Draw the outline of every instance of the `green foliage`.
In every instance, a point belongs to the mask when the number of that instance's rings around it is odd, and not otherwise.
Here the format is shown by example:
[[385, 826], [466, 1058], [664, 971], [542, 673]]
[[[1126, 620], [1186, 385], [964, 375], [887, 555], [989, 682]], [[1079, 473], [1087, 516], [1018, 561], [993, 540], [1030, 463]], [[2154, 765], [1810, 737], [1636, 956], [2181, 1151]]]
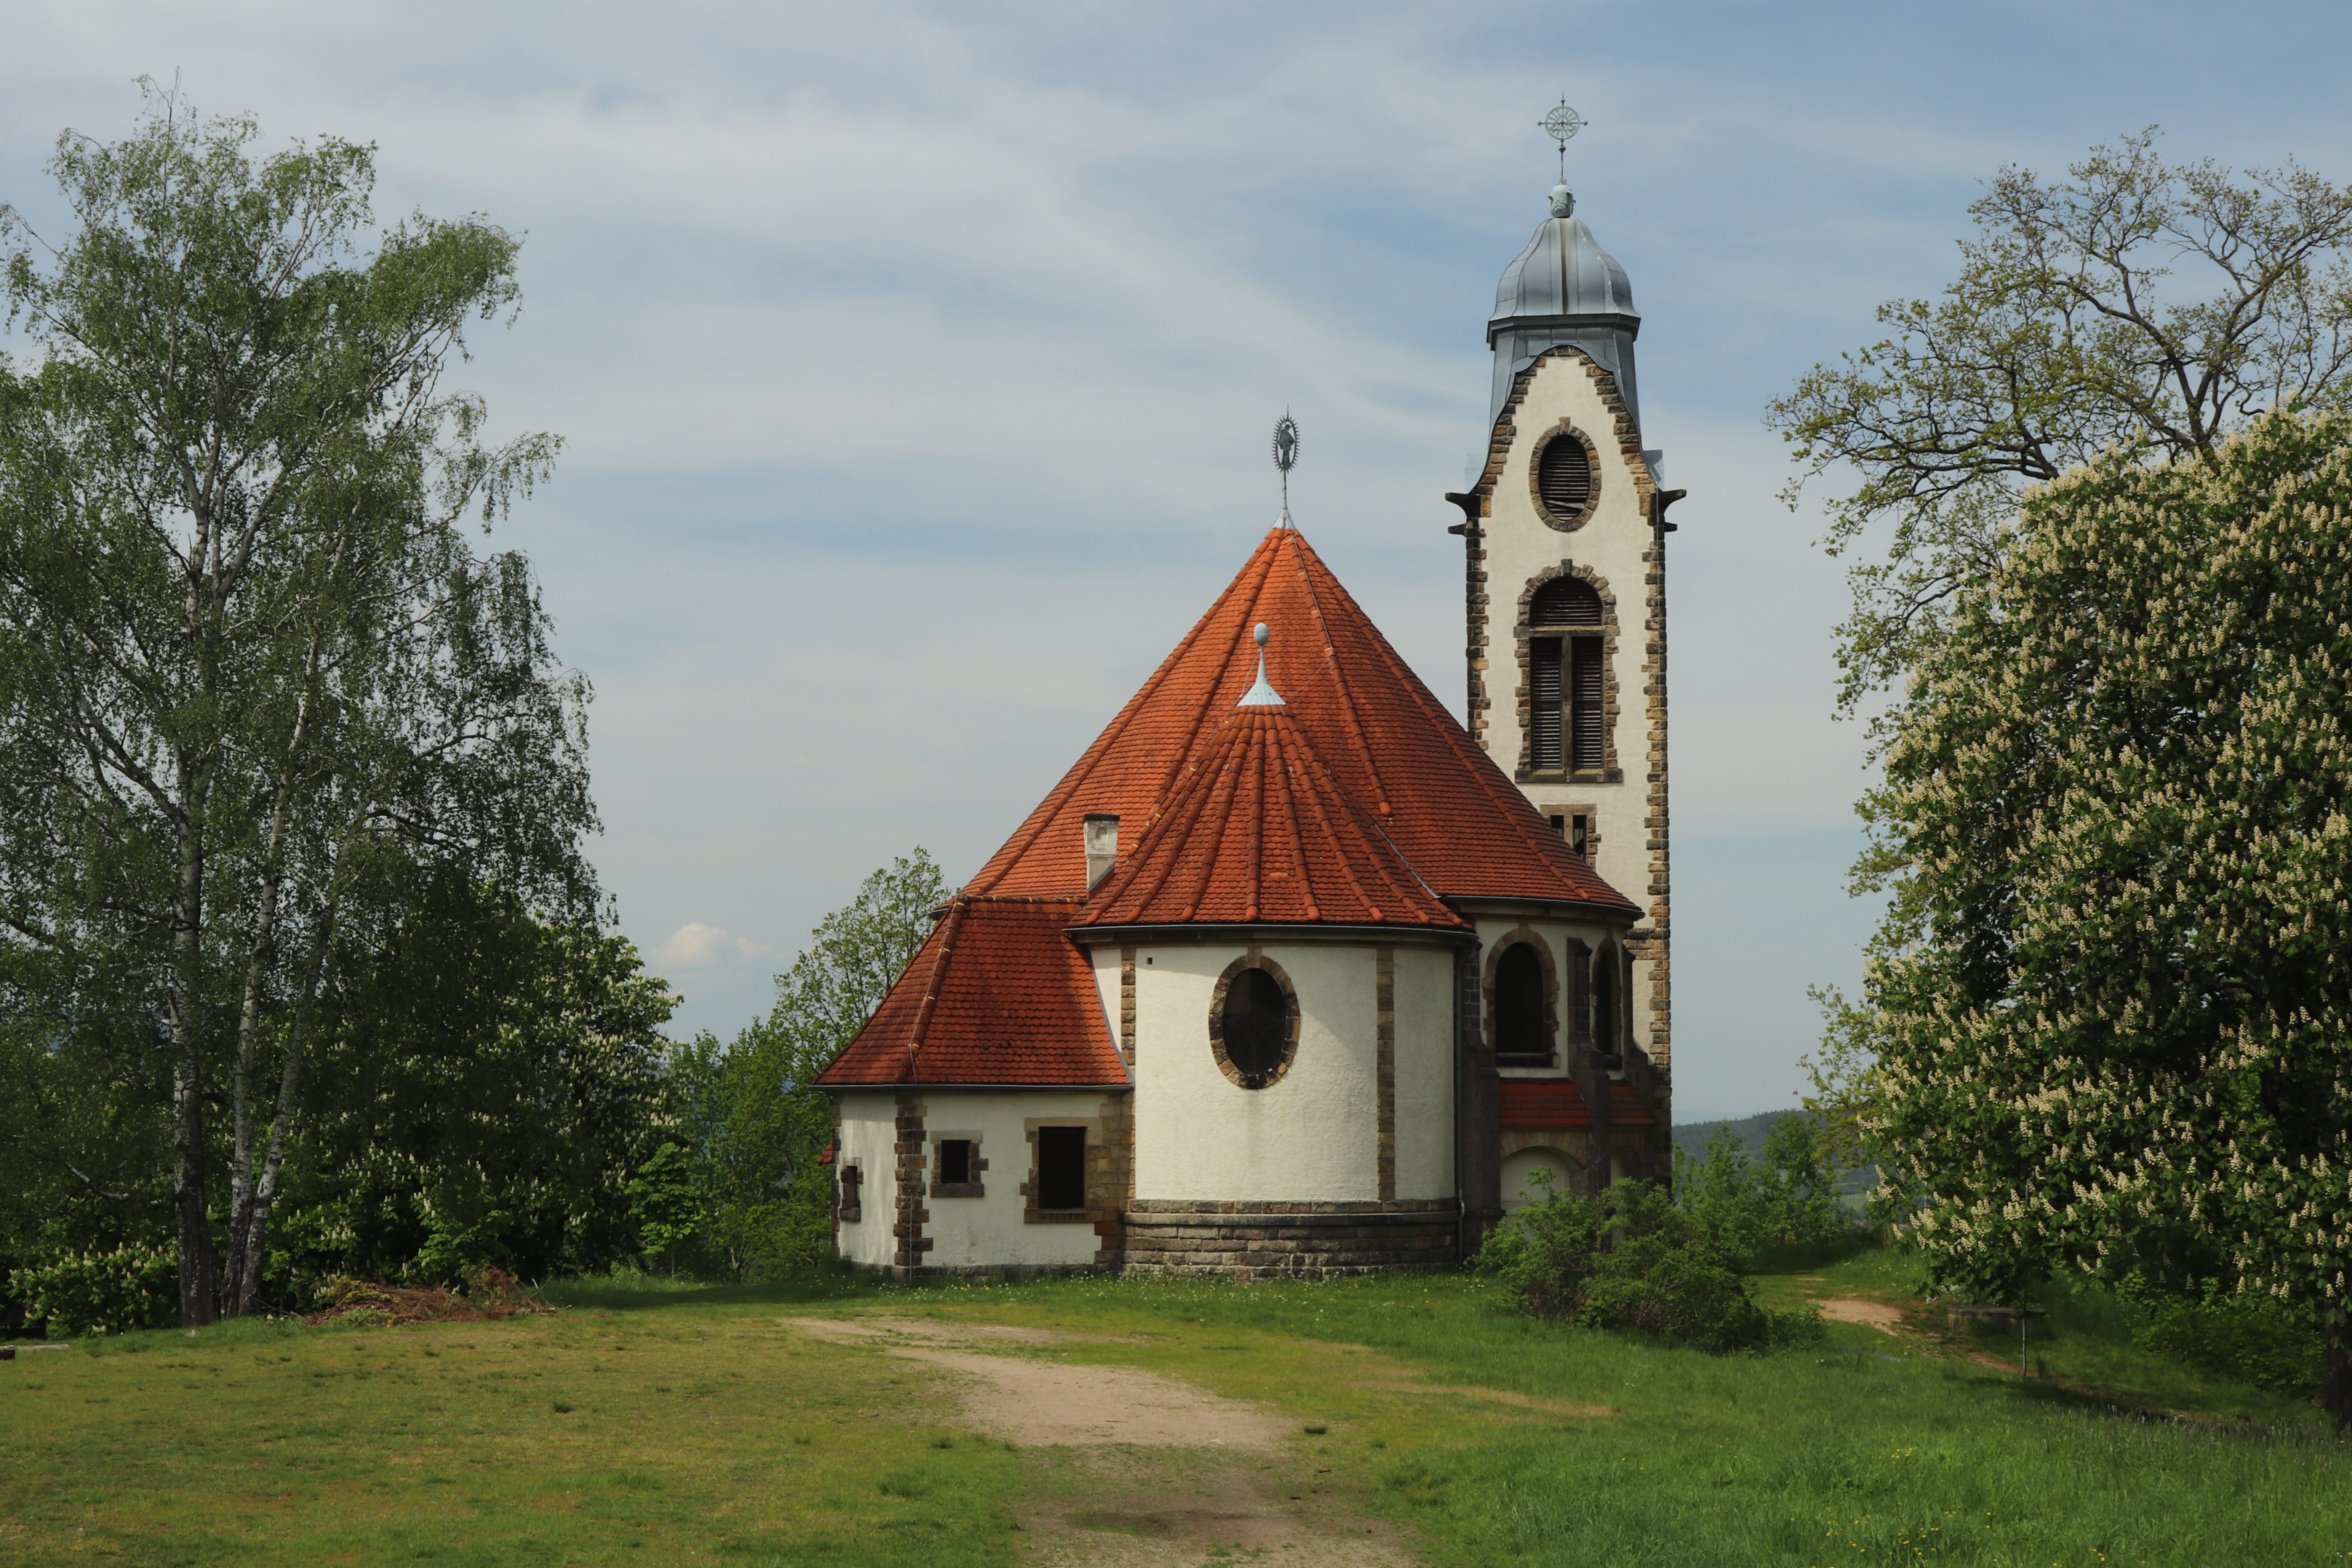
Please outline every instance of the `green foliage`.
[[[826, 917], [788, 972], [776, 977], [777, 1000], [769, 1016], [748, 1026], [725, 1047], [708, 1033], [672, 1052], [669, 1069], [701, 1198], [696, 1246], [703, 1266], [739, 1279], [773, 1274], [825, 1257], [831, 1247], [832, 1171], [820, 1159], [833, 1139], [832, 1105], [811, 1083], [862, 1028], [929, 934], [930, 916], [950, 892], [934, 861], [919, 847], [866, 878], [852, 903]], [[672, 1260], [683, 1237], [669, 1244]]]
[[415, 912], [373, 933], [378, 951], [331, 1007], [321, 1033], [327, 1066], [298, 1131], [299, 1170], [271, 1274], [298, 1294], [304, 1280], [334, 1273], [456, 1286], [476, 1267], [493, 1263], [526, 1279], [599, 1269], [640, 1253], [641, 1202], [630, 1189], [667, 1140], [676, 1139], [662, 1068], [667, 1044], [658, 1032], [677, 1000], [623, 937], [538, 917], [500, 889], [446, 881], [416, 890]]
[[2124, 1294], [2137, 1309], [2130, 1337], [2137, 1346], [2257, 1387], [2305, 1394], [2319, 1389], [2325, 1373], [2326, 1345], [2306, 1313], [2299, 1313], [2272, 1298], [2221, 1290], [2216, 1283], [2193, 1298], [2150, 1289], [2136, 1276], [2126, 1280]]
[[1701, 1349], [1727, 1351], [1807, 1341], [1819, 1335], [1819, 1322], [1808, 1313], [1770, 1313], [1757, 1304], [1741, 1279], [1745, 1260], [1739, 1247], [1696, 1222], [1665, 1188], [1637, 1181], [1614, 1184], [1599, 1199], [1556, 1192], [1521, 1209], [1490, 1233], [1476, 1260], [1479, 1270], [1493, 1276], [1521, 1311], [1591, 1328], [1631, 1330]]
[[1831, 504], [1830, 551], [1845, 555], [1885, 537], [1886, 556], [1851, 567], [1853, 611], [1839, 629], [1845, 706], [1895, 682], [1947, 633], [1960, 592], [1987, 581], [2003, 555], [2023, 492], [2115, 447], [2142, 444], [2175, 460], [2210, 452], [2271, 406], [2343, 407], [2352, 386], [2352, 191], [2296, 167], [2236, 172], [2211, 163], [2167, 164], [2151, 129], [2092, 152], [2059, 182], [2005, 166], [1969, 209], [1978, 232], [1960, 245], [1961, 272], [1938, 300], [1890, 300], [1877, 313], [1889, 337], [1809, 373], [1767, 412], [1804, 469], [1784, 496], [1793, 507], [1803, 483], [1832, 472], [1858, 482]]
[[1958, 599], [1950, 628], [1891, 718], [1885, 786], [1865, 803], [1875, 839], [1864, 873], [1894, 893], [1866, 978], [1891, 1179], [1923, 1207], [1910, 1226], [1944, 1287], [1979, 1300], [2015, 1300], [2028, 1279], [2057, 1269], [2141, 1278], [2161, 1291], [2194, 1295], [2209, 1279], [2342, 1326], [2352, 1232], [2352, 904], [2343, 875], [2352, 828], [2352, 416], [2277, 413], [2196, 459], [2158, 464], [2145, 447], [2111, 453], [2033, 496], [1997, 572]]
[[1786, 1115], [1772, 1122], [1759, 1160], [1752, 1162], [1727, 1125], [1718, 1127], [1700, 1158], [1694, 1160], [1678, 1146], [1674, 1152], [1674, 1201], [1698, 1233], [1751, 1264], [1770, 1248], [1831, 1246], [1853, 1240], [1856, 1228], [1836, 1195], [1837, 1173], [1822, 1161], [1820, 1132], [1809, 1115]]
[[25, 1304], [29, 1321], [45, 1321], [51, 1338], [166, 1327], [177, 1319], [176, 1258], [169, 1247], [122, 1246], [102, 1253], [68, 1253], [12, 1271], [8, 1289]]
[[184, 1318], [252, 1309], [307, 1074], [316, 1099], [315, 1016], [363, 984], [377, 933], [406, 919], [408, 893], [440, 878], [488, 882], [566, 921], [585, 918], [595, 892], [580, 839], [594, 825], [584, 758], [585, 682], [553, 660], [549, 625], [522, 558], [476, 554], [471, 523], [490, 521], [547, 474], [558, 444], [543, 435], [486, 446], [482, 404], [439, 385], [471, 322], [508, 316], [516, 301], [516, 238], [479, 219], [412, 219], [372, 232], [373, 149], [331, 138], [257, 157], [251, 120], [204, 120], [163, 94], [130, 137], [112, 144], [66, 133], [50, 164], [72, 215], [71, 233], [43, 237], [0, 207], [0, 293], [34, 353], [22, 366], [0, 359], [0, 980], [53, 1089], [92, 1091], [62, 1129], [14, 1145], [102, 1226], [151, 1202], [158, 1165], [143, 1101], [167, 1117], [169, 1224], [178, 1236]]

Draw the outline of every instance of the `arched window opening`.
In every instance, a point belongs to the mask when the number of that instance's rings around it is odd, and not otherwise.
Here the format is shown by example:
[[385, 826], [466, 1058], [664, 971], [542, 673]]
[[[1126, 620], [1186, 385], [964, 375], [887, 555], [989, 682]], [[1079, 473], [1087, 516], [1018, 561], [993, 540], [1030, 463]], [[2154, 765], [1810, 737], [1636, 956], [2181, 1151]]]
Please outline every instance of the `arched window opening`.
[[1550, 1057], [1553, 1047], [1544, 1016], [1544, 979], [1540, 960], [1534, 947], [1521, 942], [1506, 949], [1497, 960], [1494, 984], [1496, 1019], [1495, 1042], [1497, 1055]]
[[1529, 622], [1532, 626], [1600, 626], [1603, 611], [1599, 595], [1591, 584], [1575, 576], [1558, 576], [1541, 584], [1531, 597]]
[[[1529, 766], [1536, 769], [1598, 770], [1605, 765], [1603, 639], [1598, 635], [1531, 637], [1528, 642]], [[1528, 625], [1531, 629], [1601, 627], [1604, 610], [1597, 589], [1579, 577], [1562, 575], [1542, 584], [1529, 600]]]
[[1264, 969], [1249, 968], [1234, 974], [1226, 991], [1223, 1018], [1223, 1042], [1226, 1058], [1246, 1089], [1263, 1088], [1281, 1068], [1287, 1046], [1288, 1008], [1281, 985]]
[[1538, 462], [1538, 489], [1544, 504], [1556, 519], [1565, 521], [1580, 518], [1591, 497], [1593, 478], [1591, 459], [1582, 441], [1571, 433], [1562, 432], [1545, 445]]

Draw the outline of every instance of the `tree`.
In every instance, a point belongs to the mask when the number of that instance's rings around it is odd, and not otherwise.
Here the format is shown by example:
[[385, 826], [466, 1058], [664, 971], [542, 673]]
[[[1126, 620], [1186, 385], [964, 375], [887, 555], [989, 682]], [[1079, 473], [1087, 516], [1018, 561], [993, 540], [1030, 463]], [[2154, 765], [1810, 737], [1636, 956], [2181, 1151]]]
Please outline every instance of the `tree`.
[[851, 903], [825, 917], [789, 971], [776, 977], [777, 1000], [768, 1017], [746, 1027], [725, 1048], [708, 1032], [675, 1055], [673, 1067], [704, 1192], [703, 1241], [712, 1261], [735, 1275], [811, 1261], [830, 1245], [831, 1172], [818, 1162], [834, 1135], [831, 1101], [811, 1085], [872, 1016], [929, 932], [930, 918], [951, 893], [931, 857], [920, 847], [867, 876]]
[[1843, 707], [1896, 681], [1946, 630], [1956, 597], [1995, 570], [2022, 494], [2121, 444], [2175, 459], [2209, 452], [2272, 406], [2343, 407], [2352, 391], [2352, 192], [2294, 166], [2237, 173], [2210, 163], [2167, 164], [2151, 127], [2070, 167], [2068, 180], [2052, 183], [2005, 166], [1969, 209], [1979, 233], [1961, 244], [1961, 273], [1937, 300], [1889, 300], [1877, 313], [1891, 337], [1811, 372], [1767, 411], [1803, 468], [1783, 497], [1793, 507], [1808, 480], [1851, 468], [1860, 483], [1831, 505], [1830, 552], [1853, 556], [1882, 528], [1888, 552], [1849, 568], [1854, 606], [1839, 629]]
[[2339, 1422], [2352, 1424], [2347, 1279], [2352, 1266], [2352, 416], [2277, 412], [2206, 453], [2167, 461], [2150, 441], [2108, 453], [2032, 495], [1988, 577], [1956, 593], [1948, 633], [1927, 650], [1888, 725], [1885, 784], [1864, 803], [1874, 838], [1866, 871], [1894, 895], [1864, 978], [1868, 1038], [1877, 1056], [1878, 1140], [1887, 1175], [1921, 1209], [1907, 1225], [1948, 1289], [2014, 1301], [2029, 1279], [2056, 1268], [2139, 1279], [2191, 1296], [2211, 1279], [2316, 1320], [2328, 1344], [2325, 1398]]
[[[169, 1078], [172, 1213], [184, 1322], [252, 1308], [318, 1007], [355, 903], [413, 887], [412, 868], [490, 880], [566, 918], [593, 906], [593, 883], [578, 845], [593, 822], [583, 762], [585, 682], [557, 667], [526, 563], [472, 553], [465, 520], [491, 521], [547, 472], [558, 443], [544, 435], [485, 445], [482, 405], [439, 386], [469, 322], [511, 312], [517, 239], [480, 219], [411, 218], [382, 234], [367, 257], [373, 149], [328, 138], [255, 161], [251, 120], [202, 120], [163, 94], [129, 139], [110, 145], [66, 133], [49, 166], [72, 206], [77, 231], [54, 247], [0, 206], [0, 266], [10, 314], [37, 351], [24, 369], [0, 359], [0, 927], [51, 1050], [100, 1026], [155, 1042]], [[225, 1258], [214, 1268], [215, 1102], [228, 1110]]]

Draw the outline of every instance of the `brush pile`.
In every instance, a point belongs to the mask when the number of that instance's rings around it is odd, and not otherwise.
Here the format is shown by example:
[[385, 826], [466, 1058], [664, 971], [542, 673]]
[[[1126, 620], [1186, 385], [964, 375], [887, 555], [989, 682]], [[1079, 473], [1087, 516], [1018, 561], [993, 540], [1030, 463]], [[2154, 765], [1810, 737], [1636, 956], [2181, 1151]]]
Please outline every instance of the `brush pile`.
[[304, 1319], [310, 1325], [369, 1323], [384, 1326], [433, 1322], [500, 1320], [520, 1315], [551, 1314], [557, 1310], [499, 1268], [488, 1265], [468, 1273], [463, 1292], [441, 1287], [403, 1287], [339, 1276], [331, 1277], [320, 1289], [320, 1310]]

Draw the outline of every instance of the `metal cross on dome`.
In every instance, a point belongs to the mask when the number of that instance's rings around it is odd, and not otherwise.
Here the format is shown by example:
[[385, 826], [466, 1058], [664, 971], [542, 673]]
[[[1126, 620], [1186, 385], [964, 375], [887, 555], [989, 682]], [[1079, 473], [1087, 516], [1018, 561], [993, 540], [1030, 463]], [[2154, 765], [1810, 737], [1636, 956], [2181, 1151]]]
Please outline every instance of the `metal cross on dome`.
[[1565, 148], [1567, 142], [1574, 137], [1587, 122], [1562, 98], [1559, 105], [1549, 111], [1539, 123], [1541, 129], [1559, 144], [1561, 183], [1565, 183]]

